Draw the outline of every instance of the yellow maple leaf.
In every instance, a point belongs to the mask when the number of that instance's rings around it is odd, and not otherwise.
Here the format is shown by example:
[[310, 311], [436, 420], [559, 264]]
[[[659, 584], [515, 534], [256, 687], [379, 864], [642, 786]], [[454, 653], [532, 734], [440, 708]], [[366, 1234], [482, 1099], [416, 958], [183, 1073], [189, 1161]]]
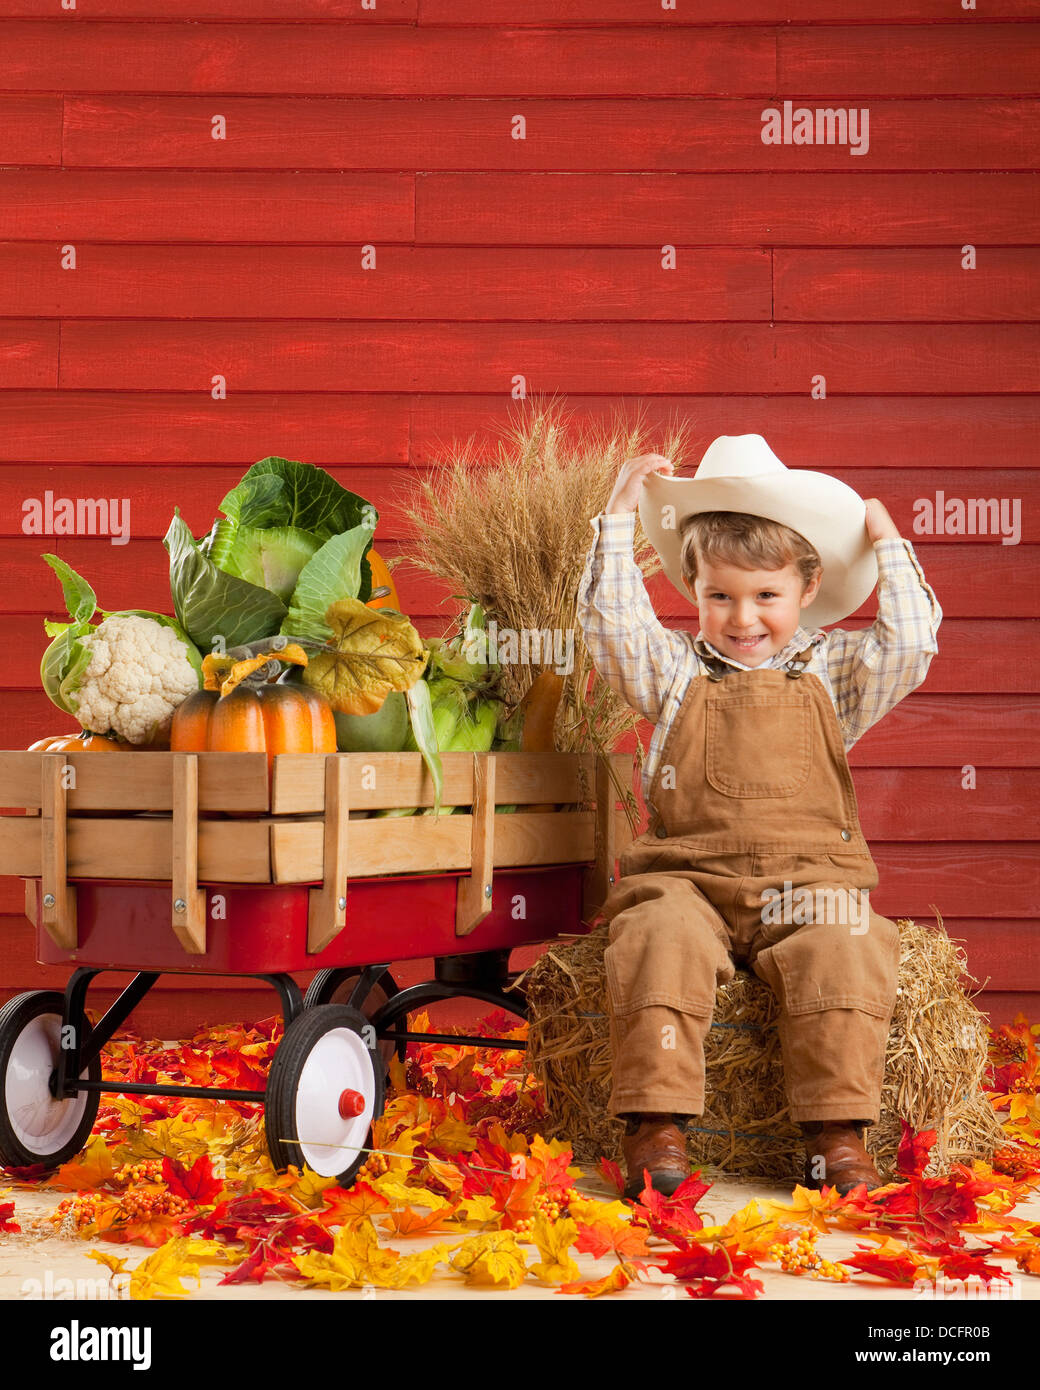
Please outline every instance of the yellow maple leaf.
[[437, 1265], [443, 1262], [447, 1263], [447, 1257], [459, 1246], [440, 1243], [426, 1250], [403, 1256], [393, 1267], [387, 1282], [397, 1289], [411, 1282], [418, 1283], [428, 1283]]
[[549, 1284], [561, 1284], [576, 1281], [580, 1276], [580, 1269], [568, 1252], [570, 1246], [576, 1240], [578, 1233], [576, 1222], [568, 1217], [552, 1222], [540, 1211], [534, 1221], [531, 1236], [542, 1258], [539, 1262], [529, 1266], [530, 1272]]
[[130, 1271], [130, 1299], [145, 1300], [156, 1298], [185, 1298], [189, 1292], [181, 1283], [182, 1278], [194, 1277], [200, 1283], [197, 1264], [186, 1258], [188, 1237], [176, 1237], [167, 1241]]
[[431, 1174], [447, 1187], [454, 1193], [460, 1191], [464, 1184], [464, 1176], [457, 1165], [432, 1159], [426, 1159]]
[[394, 1173], [386, 1173], [372, 1181], [371, 1186], [390, 1201], [410, 1206], [414, 1205], [439, 1210], [450, 1204], [444, 1198], [424, 1187], [409, 1185]]
[[627, 1226], [632, 1214], [632, 1207], [619, 1200], [607, 1202], [591, 1198], [576, 1198], [568, 1202], [568, 1210], [571, 1216], [582, 1223], [591, 1224], [602, 1222], [620, 1221]]
[[461, 1245], [451, 1261], [452, 1267], [465, 1274], [467, 1283], [476, 1284], [503, 1284], [509, 1288], [516, 1288], [524, 1279], [527, 1267], [521, 1250], [512, 1231], [493, 1231], [471, 1237]]
[[461, 1201], [453, 1219], [461, 1224], [496, 1225], [500, 1222], [502, 1213], [495, 1207], [493, 1199], [484, 1193]]
[[556, 1292], [567, 1294], [582, 1294], [588, 1297], [595, 1297], [623, 1290], [635, 1278], [635, 1270], [623, 1262], [615, 1265], [609, 1274], [598, 1280], [572, 1283], [562, 1286]]
[[126, 1258], [95, 1250], [87, 1251], [87, 1257], [107, 1267], [113, 1275], [122, 1273], [126, 1264]]
[[194, 1257], [204, 1263], [239, 1264], [242, 1258], [242, 1252], [239, 1248], [227, 1245], [219, 1241], [199, 1238], [189, 1237], [184, 1254]]
[[84, 1152], [80, 1156], [61, 1165], [48, 1179], [49, 1185], [78, 1190], [95, 1188], [112, 1181], [117, 1166], [116, 1155], [106, 1144], [104, 1135], [99, 1134], [91, 1137]]
[[832, 1186], [826, 1195], [820, 1191], [806, 1188], [799, 1184], [795, 1187], [792, 1203], [783, 1203], [771, 1200], [764, 1200], [761, 1205], [761, 1219], [788, 1224], [805, 1224], [823, 1232], [830, 1230], [829, 1215], [836, 1217], [843, 1200]]
[[283, 1190], [296, 1199], [306, 1208], [313, 1210], [323, 1206], [323, 1193], [327, 1188], [337, 1185], [337, 1177], [322, 1177], [305, 1165], [301, 1174], [294, 1164], [289, 1166], [287, 1171], [264, 1185], [270, 1188]]
[[469, 1152], [477, 1147], [477, 1141], [470, 1127], [459, 1119], [447, 1118], [439, 1123], [430, 1135], [430, 1147], [434, 1146], [448, 1153]]

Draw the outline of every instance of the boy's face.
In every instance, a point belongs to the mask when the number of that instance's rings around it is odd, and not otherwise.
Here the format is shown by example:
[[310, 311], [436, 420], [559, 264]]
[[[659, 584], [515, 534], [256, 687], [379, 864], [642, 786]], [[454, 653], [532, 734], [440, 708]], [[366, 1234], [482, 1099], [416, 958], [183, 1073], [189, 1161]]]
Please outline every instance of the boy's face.
[[698, 558], [698, 576], [692, 588], [688, 580], [684, 581], [699, 612], [701, 628], [706, 639], [720, 652], [752, 667], [761, 666], [788, 643], [799, 625], [802, 610], [810, 604], [817, 593], [822, 576], [820, 570], [802, 594], [803, 581], [793, 565], [789, 564], [780, 570], [751, 571], [727, 564], [705, 564]]

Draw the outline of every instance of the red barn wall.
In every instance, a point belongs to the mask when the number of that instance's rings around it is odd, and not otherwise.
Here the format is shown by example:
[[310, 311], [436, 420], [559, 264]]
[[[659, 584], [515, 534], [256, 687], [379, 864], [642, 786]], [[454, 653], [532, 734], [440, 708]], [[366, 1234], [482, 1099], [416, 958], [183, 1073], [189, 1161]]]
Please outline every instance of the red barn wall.
[[[995, 0], [981, 13], [941, 0], [846, 0], [710, 0], [663, 10], [658, 0], [379, 0], [373, 12], [349, 0], [169, 0], [158, 20], [147, 0], [103, 0], [64, 14], [43, 0], [0, 0], [0, 562], [0, 719], [9, 748], [65, 726], [37, 687], [43, 616], [58, 614], [57, 584], [38, 556], [51, 548], [90, 578], [104, 606], [170, 607], [162, 537], [176, 503], [197, 534], [209, 525], [221, 495], [253, 461], [273, 453], [322, 465], [381, 509], [377, 548], [392, 557], [407, 535], [395, 497], [410, 473], [436, 464], [440, 443], [504, 423], [514, 376], [591, 417], [641, 405], [652, 423], [684, 416], [700, 449], [719, 433], [762, 432], [787, 465], [826, 469], [884, 503], [913, 543], [946, 614], [926, 683], [851, 751], [863, 825], [882, 874], [873, 905], [886, 916], [941, 917], [965, 948], [994, 1021], [1037, 1011], [1037, 644], [1040, 544], [1036, 531], [1040, 257], [1040, 3]], [[209, 992], [172, 977], [134, 1016], [139, 1027], [173, 1036], [210, 1020], [272, 1013], [275, 996], [219, 980]], [[132, 538], [123, 546], [98, 537], [26, 537], [21, 504], [50, 490], [57, 496], [131, 498]], [[762, 111], [784, 103], [869, 111], [869, 146], [762, 143]], [[914, 501], [936, 495], [1019, 502], [1021, 536], [913, 534]], [[36, 965], [18, 880], [0, 881], [3, 995], [65, 979]], [[398, 570], [402, 605], [425, 635], [442, 632], [451, 613], [444, 582]], [[686, 627], [696, 616], [659, 577], [650, 587], [664, 621]], [[378, 272], [361, 269], [361, 245], [377, 247]], [[663, 246], [676, 247], [676, 269], [661, 269]], [[227, 378], [227, 399], [211, 397], [215, 375]], [[225, 117], [227, 139], [212, 139], [214, 117]], [[846, 626], [872, 621], [873, 599]]]

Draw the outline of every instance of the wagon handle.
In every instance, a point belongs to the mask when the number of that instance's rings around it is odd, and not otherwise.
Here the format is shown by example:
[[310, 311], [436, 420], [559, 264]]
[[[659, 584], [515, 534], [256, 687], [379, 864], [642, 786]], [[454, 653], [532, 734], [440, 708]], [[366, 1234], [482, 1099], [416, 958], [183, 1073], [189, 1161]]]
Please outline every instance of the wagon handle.
[[495, 823], [495, 756], [487, 752], [474, 752], [473, 757], [472, 790], [470, 875], [457, 881], [455, 936], [469, 936], [489, 912], [492, 905]]
[[42, 924], [58, 947], [63, 950], [75, 950], [78, 945], [78, 936], [75, 889], [67, 882], [67, 787], [64, 775], [67, 762], [64, 752], [44, 752], [41, 761], [41, 823], [42, 839], [41, 852]]
[[320, 952], [342, 931], [346, 923], [346, 908], [348, 873], [349, 780], [349, 754], [330, 754], [325, 757], [324, 772], [325, 776], [323, 824], [323, 882], [320, 889], [311, 889], [308, 898], [308, 931], [307, 950], [310, 955]]
[[185, 951], [191, 954], [205, 954], [207, 948], [206, 907], [206, 892], [198, 887], [198, 759], [196, 754], [174, 753], [172, 772], [172, 826], [171, 921], [173, 930]]

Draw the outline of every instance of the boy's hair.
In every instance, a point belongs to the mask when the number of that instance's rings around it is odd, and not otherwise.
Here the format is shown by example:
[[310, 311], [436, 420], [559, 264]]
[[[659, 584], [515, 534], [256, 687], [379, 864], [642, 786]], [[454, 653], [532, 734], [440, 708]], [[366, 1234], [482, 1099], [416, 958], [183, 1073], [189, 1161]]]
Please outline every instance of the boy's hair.
[[816, 550], [801, 534], [780, 523], [755, 515], [726, 511], [708, 511], [687, 516], [680, 524], [681, 549], [680, 560], [683, 575], [692, 587], [697, 575], [698, 552], [706, 563], [730, 564], [749, 570], [779, 570], [792, 563], [801, 577], [803, 593], [822, 563]]

